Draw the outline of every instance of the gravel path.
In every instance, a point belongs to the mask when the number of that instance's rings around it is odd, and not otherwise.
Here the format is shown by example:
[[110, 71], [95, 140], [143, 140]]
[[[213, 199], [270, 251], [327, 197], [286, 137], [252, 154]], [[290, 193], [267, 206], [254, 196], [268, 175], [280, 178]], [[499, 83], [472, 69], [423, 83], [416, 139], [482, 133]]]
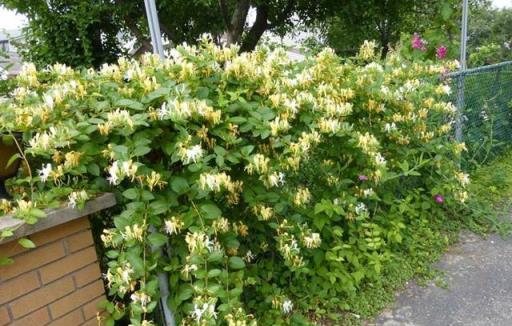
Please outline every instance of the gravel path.
[[382, 326], [506, 326], [512, 326], [512, 239], [504, 240], [497, 235], [492, 235], [486, 240], [468, 232], [461, 234], [461, 241], [446, 254], [436, 266], [446, 273], [445, 278], [449, 289], [444, 289], [432, 284], [422, 287], [412, 283], [403, 292], [398, 294], [393, 308], [385, 311], [378, 317], [375, 325]]

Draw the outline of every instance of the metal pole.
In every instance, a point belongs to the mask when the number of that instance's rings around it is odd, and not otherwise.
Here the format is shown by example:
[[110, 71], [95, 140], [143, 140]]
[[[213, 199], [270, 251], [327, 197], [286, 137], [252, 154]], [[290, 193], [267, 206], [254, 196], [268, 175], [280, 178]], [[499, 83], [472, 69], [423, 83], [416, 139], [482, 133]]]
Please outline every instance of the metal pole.
[[460, 53], [460, 72], [458, 76], [457, 85], [457, 107], [458, 111], [457, 113], [455, 133], [455, 137], [458, 142], [462, 142], [462, 122], [465, 103], [464, 94], [464, 82], [466, 66], [466, 53], [467, 35], [468, 13], [468, 0], [463, 0], [462, 17]]
[[[151, 37], [153, 50], [153, 53], [157, 54], [162, 58], [164, 58], [164, 52], [156, 7], [155, 0], [145, 0], [145, 5]], [[174, 326], [176, 325], [174, 316], [167, 303], [169, 295], [169, 281], [167, 273], [163, 272], [158, 273], [160, 296], [159, 305], [163, 315], [162, 315], [165, 326]], [[158, 253], [161, 257], [163, 254], [163, 250], [158, 248], [152, 247], [152, 251]], [[156, 232], [155, 228], [151, 225], [150, 232], [152, 233]]]
[[163, 44], [161, 34], [158, 17], [156, 7], [155, 0], [144, 0], [148, 22], [149, 27], [152, 41], [153, 53], [159, 54], [162, 59], [164, 56]]

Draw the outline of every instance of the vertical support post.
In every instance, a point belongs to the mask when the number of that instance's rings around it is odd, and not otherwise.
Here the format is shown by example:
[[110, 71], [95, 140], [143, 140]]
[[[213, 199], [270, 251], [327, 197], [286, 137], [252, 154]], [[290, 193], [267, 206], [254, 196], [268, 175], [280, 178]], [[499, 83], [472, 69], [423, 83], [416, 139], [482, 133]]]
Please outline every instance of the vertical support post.
[[148, 23], [150, 31], [153, 50], [153, 53], [159, 54], [162, 59], [164, 56], [163, 44], [161, 34], [155, 0], [144, 0], [145, 4], [146, 12], [148, 20]]
[[464, 84], [466, 65], [466, 53], [467, 35], [468, 13], [468, 0], [463, 0], [462, 17], [460, 55], [460, 72], [458, 76], [457, 83], [457, 114], [455, 130], [455, 137], [458, 142], [462, 142], [462, 126], [463, 112], [465, 104], [464, 93]]
[[[152, 41], [153, 53], [157, 54], [162, 58], [164, 58], [164, 54], [163, 45], [157, 12], [155, 2], [155, 0], [144, 0], [149, 27]], [[174, 316], [167, 303], [169, 295], [169, 281], [167, 273], [161, 271], [158, 275], [160, 294], [159, 306], [162, 312], [162, 315], [164, 326], [174, 326], [176, 325]], [[152, 251], [157, 253], [161, 256], [164, 254], [162, 249], [158, 249], [152, 246]], [[152, 233], [156, 232], [155, 228], [151, 225], [150, 232]]]

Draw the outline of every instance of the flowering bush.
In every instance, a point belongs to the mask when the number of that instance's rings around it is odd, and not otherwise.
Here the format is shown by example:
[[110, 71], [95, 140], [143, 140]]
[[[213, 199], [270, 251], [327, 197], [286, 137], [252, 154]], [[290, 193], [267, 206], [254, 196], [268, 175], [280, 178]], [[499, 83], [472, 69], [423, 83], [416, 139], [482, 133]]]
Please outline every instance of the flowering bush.
[[[33, 168], [33, 177], [20, 175], [11, 186], [17, 193], [14, 203], [2, 202], [0, 209], [33, 223], [42, 215], [40, 209], [66, 199], [71, 206], [79, 206], [100, 191], [117, 191], [123, 210], [114, 220], [115, 228], [104, 230], [102, 237], [109, 262], [105, 278], [113, 301], [105, 305], [110, 314], [107, 324], [128, 315], [132, 325], [147, 325], [159, 297], [157, 272], [169, 272], [171, 298], [168, 302], [183, 325], [255, 325], [299, 324], [314, 320], [319, 315], [347, 308], [343, 301], [367, 283], [377, 281], [398, 250], [413, 248], [432, 233], [428, 226], [446, 212], [460, 210], [466, 198], [467, 175], [458, 170], [456, 161], [465, 145], [450, 141], [453, 106], [440, 100], [450, 90], [448, 86], [429, 82], [451, 66], [409, 64], [393, 53], [383, 62], [377, 62], [374, 43], [366, 41], [357, 57], [343, 63], [329, 48], [302, 62], [291, 62], [284, 51], [263, 49], [239, 55], [237, 47], [219, 48], [206, 40], [198, 47], [179, 46], [165, 61], [148, 54], [139, 62], [120, 58], [118, 64], [80, 72], [58, 64], [38, 72], [32, 65], [25, 65], [10, 99], [0, 105], [0, 132], [23, 132], [26, 162]], [[163, 256], [156, 248], [168, 248]]]
[[457, 54], [458, 48], [455, 43], [451, 41], [445, 36], [437, 31], [427, 31], [424, 36], [418, 33], [414, 33], [411, 35], [403, 34], [401, 38], [401, 44], [400, 51], [402, 56], [410, 60], [417, 60], [421, 61], [430, 60], [439, 61], [447, 59], [455, 58]]

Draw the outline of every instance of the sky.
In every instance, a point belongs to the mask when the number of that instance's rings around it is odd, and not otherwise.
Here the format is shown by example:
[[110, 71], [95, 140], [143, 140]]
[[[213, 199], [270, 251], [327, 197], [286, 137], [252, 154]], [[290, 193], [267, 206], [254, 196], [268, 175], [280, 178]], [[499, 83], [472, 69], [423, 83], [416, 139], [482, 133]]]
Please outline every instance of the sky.
[[[4, 29], [9, 30], [14, 29], [18, 29], [26, 23], [26, 19], [24, 16], [18, 15], [15, 12], [7, 10], [0, 6], [0, 30]], [[512, 0], [492, 0], [494, 6], [498, 8], [508, 7], [512, 7]]]

